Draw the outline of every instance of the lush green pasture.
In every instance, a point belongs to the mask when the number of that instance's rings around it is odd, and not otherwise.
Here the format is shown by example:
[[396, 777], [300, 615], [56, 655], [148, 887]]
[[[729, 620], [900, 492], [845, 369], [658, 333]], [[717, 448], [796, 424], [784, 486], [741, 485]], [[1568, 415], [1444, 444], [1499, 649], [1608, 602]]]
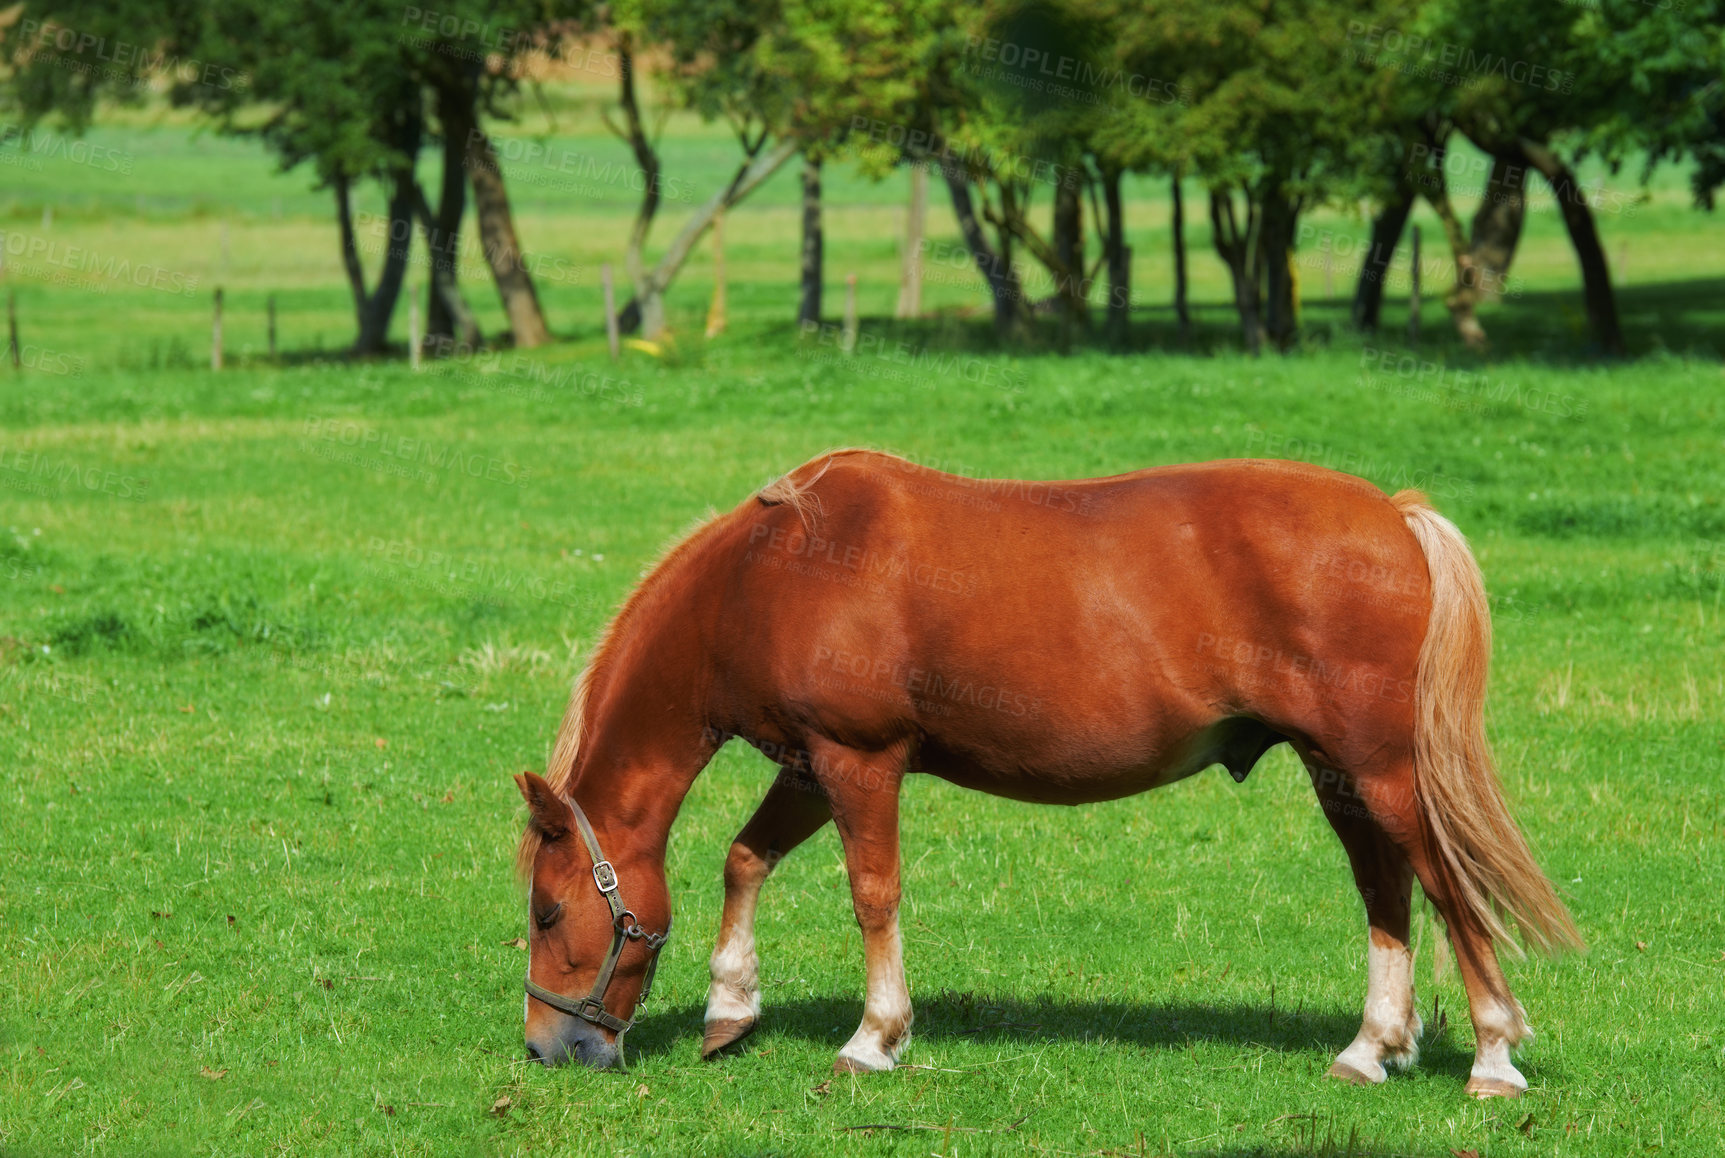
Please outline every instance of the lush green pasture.
[[[663, 358], [604, 359], [592, 263], [617, 258], [629, 203], [518, 193], [527, 245], [560, 249], [581, 275], [544, 293], [562, 344], [531, 356], [426, 367], [340, 362], [350, 323], [323, 201], [250, 151], [168, 125], [103, 129], [134, 155], [138, 192], [65, 165], [15, 193], [6, 229], [37, 234], [43, 201], [58, 205], [49, 236], [200, 278], [180, 295], [8, 266], [27, 340], [86, 359], [75, 374], [33, 369], [0, 381], [0, 992], [0, 1154], [1057, 1153], [1709, 1154], [1725, 1131], [1725, 920], [1720, 911], [1725, 767], [1725, 377], [1718, 356], [1725, 264], [1716, 222], [1687, 210], [1674, 184], [1638, 213], [1605, 220], [1608, 247], [1630, 244], [1625, 308], [1641, 358], [1609, 369], [1586, 363], [1573, 275], [1554, 214], [1535, 212], [1523, 257], [1528, 291], [1486, 317], [1502, 338], [1494, 361], [1456, 360], [1432, 305], [1418, 359], [1360, 346], [1314, 301], [1310, 349], [1253, 362], [1229, 352], [1218, 267], [1193, 239], [1207, 355], [984, 354], [975, 283], [930, 284], [931, 321], [895, 328], [890, 314], [901, 191], [834, 174], [830, 284], [853, 264], [864, 273], [864, 351], [849, 360], [791, 333], [794, 212], [786, 180], [729, 224], [733, 331], [710, 344], [698, 338], [710, 267], [698, 263], [673, 302], [682, 333]], [[677, 928], [623, 1074], [539, 1069], [521, 1056], [522, 901], [509, 865], [522, 814], [509, 774], [541, 764], [571, 680], [610, 611], [669, 537], [823, 448], [860, 442], [968, 472], [1060, 478], [1240, 454], [1304, 458], [1429, 491], [1474, 539], [1499, 613], [1492, 721], [1511, 798], [1592, 946], [1588, 955], [1510, 966], [1539, 1037], [1520, 1057], [1533, 1089], [1513, 1104], [1463, 1100], [1472, 1042], [1458, 980], [1432, 978], [1432, 927], [1422, 926], [1418, 994], [1429, 1027], [1419, 1068], [1366, 1091], [1322, 1077], [1357, 1027], [1365, 982], [1363, 917], [1342, 856], [1292, 758], [1277, 753], [1239, 787], [1217, 769], [1152, 796], [1073, 810], [1039, 809], [913, 781], [904, 804], [906, 958], [919, 1019], [907, 1066], [890, 1075], [833, 1078], [829, 1064], [861, 1014], [862, 960], [836, 838], [829, 829], [782, 865], [761, 910], [765, 1024], [743, 1055], [703, 1065], [696, 1052], [725, 850], [770, 780], [763, 757], [728, 748], [696, 783], [670, 845]], [[1164, 205], [1139, 187], [1140, 342], [1162, 339]], [[230, 286], [230, 371], [207, 371], [207, 288]], [[283, 362], [262, 358], [261, 302], [282, 301]], [[723, 139], [690, 135], [690, 171], [721, 172]], [[495, 331], [496, 300], [471, 266], [467, 287]]]

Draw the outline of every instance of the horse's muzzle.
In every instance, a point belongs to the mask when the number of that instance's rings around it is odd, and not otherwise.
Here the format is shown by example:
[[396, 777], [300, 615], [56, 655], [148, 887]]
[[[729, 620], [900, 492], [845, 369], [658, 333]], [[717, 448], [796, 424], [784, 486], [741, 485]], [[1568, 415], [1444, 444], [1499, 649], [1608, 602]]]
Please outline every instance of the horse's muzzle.
[[525, 1042], [529, 1058], [551, 1067], [574, 1061], [596, 1069], [614, 1068], [621, 1062], [620, 1049], [616, 1043], [607, 1039], [599, 1027], [573, 1017], [559, 1016], [555, 1020], [552, 1034], [529, 1034]]

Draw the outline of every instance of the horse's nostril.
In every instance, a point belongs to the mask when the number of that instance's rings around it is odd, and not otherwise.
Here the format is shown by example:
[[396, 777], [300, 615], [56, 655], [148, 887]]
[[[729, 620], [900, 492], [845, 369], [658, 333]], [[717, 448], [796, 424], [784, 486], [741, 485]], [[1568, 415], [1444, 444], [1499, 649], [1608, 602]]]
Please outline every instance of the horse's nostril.
[[525, 1045], [529, 1060], [543, 1063], [544, 1059], [542, 1053], [530, 1042]]

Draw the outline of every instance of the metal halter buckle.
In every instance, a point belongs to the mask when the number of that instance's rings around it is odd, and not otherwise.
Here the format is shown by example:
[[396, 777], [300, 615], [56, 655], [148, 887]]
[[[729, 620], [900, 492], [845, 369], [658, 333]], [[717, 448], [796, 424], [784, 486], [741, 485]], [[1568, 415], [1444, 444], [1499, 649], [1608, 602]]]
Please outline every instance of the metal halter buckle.
[[611, 893], [617, 891], [619, 884], [617, 874], [609, 860], [599, 860], [593, 867], [592, 871], [595, 882], [599, 890], [603, 893]]

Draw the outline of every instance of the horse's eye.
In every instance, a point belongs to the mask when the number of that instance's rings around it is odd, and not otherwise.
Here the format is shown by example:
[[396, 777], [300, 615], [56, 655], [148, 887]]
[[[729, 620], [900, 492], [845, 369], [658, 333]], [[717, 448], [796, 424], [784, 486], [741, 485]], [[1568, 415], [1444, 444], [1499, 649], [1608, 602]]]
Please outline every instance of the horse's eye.
[[536, 914], [535, 919], [538, 926], [542, 930], [551, 927], [559, 918], [564, 904], [560, 902], [551, 909], [543, 913]]

